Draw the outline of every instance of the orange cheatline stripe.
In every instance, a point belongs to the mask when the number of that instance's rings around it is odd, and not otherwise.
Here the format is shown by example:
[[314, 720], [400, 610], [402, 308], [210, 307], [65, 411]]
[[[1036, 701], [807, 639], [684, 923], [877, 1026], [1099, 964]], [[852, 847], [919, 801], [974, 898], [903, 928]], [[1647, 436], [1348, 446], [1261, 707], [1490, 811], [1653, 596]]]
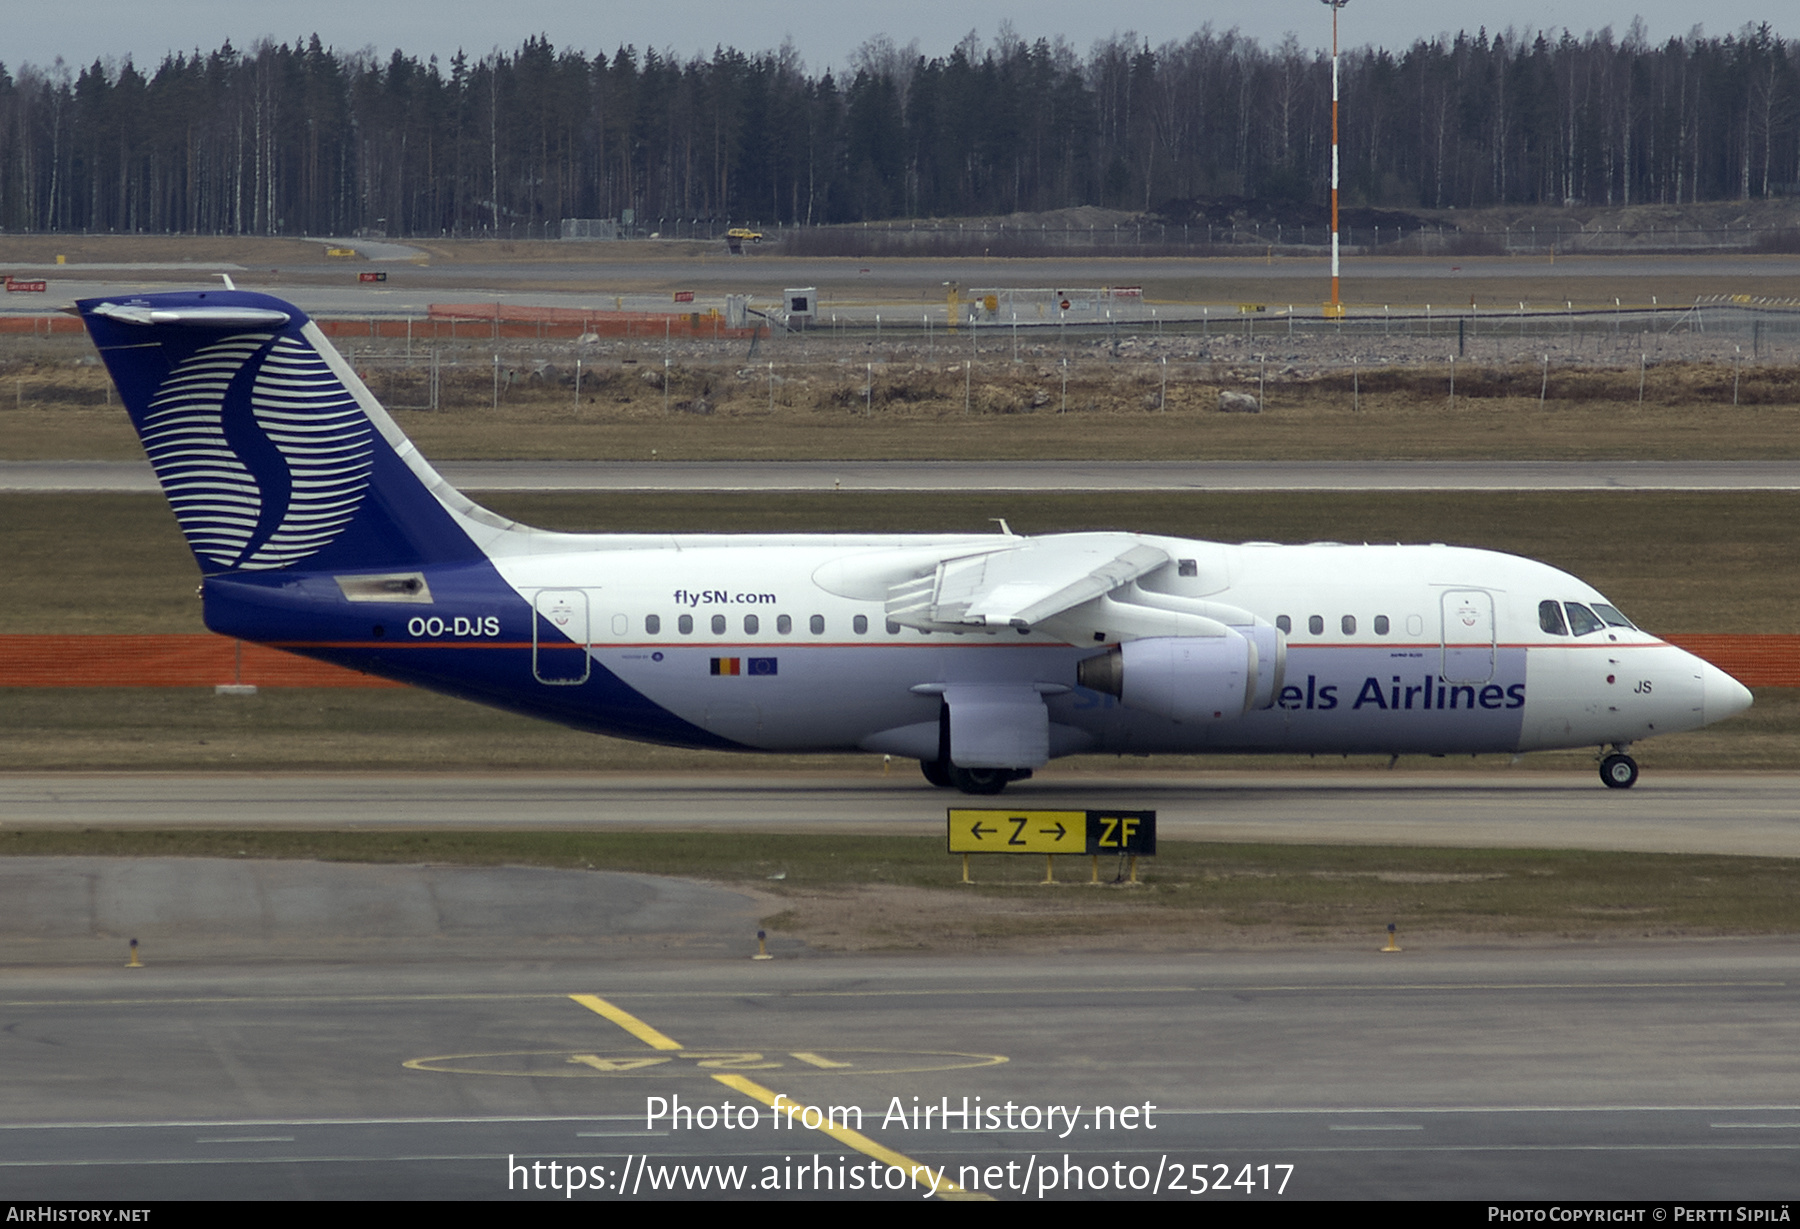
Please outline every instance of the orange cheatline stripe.
[[[267, 687], [395, 687], [399, 684], [266, 646], [208, 634], [99, 635], [0, 634], [0, 687], [179, 687], [241, 682]], [[1664, 639], [1707, 660], [1750, 687], [1800, 688], [1800, 634], [1671, 634]], [[528, 645], [447, 641], [425, 644], [339, 643], [339, 648], [524, 648]], [[784, 647], [823, 647], [820, 642], [776, 642], [766, 645], [713, 644], [704, 647], [779, 650]], [[1008, 647], [1042, 647], [1028, 642], [1001, 642]], [[914, 642], [890, 647], [951, 647]], [[704, 642], [673, 643], [667, 647], [701, 647]], [[323, 649], [335, 646], [315, 641], [307, 646]]]

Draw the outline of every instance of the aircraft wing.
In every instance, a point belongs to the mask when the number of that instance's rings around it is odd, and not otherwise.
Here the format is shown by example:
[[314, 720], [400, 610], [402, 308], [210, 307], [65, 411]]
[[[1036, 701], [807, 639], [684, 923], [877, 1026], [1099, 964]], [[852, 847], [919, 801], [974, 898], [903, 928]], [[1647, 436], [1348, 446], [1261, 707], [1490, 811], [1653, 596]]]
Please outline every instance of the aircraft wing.
[[1022, 538], [1016, 547], [942, 559], [931, 574], [890, 587], [886, 603], [887, 618], [903, 625], [926, 629], [977, 627], [994, 625], [1026, 627], [1108, 593], [1169, 562], [1170, 555], [1130, 534], [1091, 533]]

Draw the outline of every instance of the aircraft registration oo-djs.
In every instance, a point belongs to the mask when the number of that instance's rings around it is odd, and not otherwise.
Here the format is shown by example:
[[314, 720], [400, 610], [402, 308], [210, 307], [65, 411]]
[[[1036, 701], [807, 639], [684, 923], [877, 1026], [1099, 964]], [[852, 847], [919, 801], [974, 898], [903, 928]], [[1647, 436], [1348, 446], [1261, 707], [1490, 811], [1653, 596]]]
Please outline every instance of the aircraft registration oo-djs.
[[791, 752], [857, 749], [917, 758], [932, 784], [991, 794], [1056, 757], [1086, 752], [1459, 754], [1599, 746], [1604, 783], [1623, 789], [1637, 780], [1629, 745], [1650, 735], [1695, 729], [1745, 710], [1751, 694], [1723, 671], [1638, 629], [1599, 593], [1571, 575], [1520, 557], [1448, 546], [1227, 544], [1115, 532], [961, 535], [575, 535], [529, 528], [476, 506], [437, 475], [311, 320], [279, 298], [230, 290], [87, 299], [76, 306], [112, 375], [202, 572], [206, 623], [213, 631], [591, 731], [677, 746]]

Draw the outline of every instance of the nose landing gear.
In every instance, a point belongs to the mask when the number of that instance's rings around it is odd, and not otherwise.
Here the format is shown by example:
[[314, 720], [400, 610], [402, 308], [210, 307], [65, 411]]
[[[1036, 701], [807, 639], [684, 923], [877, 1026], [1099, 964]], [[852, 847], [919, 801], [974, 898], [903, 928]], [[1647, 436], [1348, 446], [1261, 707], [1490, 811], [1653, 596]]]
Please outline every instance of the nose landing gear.
[[1611, 754], [1604, 755], [1599, 764], [1599, 774], [1604, 784], [1611, 789], [1629, 789], [1637, 782], [1639, 775], [1638, 763], [1626, 752], [1628, 744], [1616, 744]]

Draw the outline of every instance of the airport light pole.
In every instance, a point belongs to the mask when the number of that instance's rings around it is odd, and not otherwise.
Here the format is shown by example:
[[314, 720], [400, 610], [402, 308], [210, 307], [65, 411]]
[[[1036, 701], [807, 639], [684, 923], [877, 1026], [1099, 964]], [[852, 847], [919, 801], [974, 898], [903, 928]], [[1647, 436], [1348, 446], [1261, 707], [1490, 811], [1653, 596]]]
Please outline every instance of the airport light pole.
[[1326, 316], [1336, 318], [1345, 314], [1340, 298], [1339, 191], [1339, 77], [1338, 12], [1349, 0], [1322, 0], [1332, 11], [1333, 40], [1332, 45], [1331, 148], [1331, 298], [1325, 309]]

